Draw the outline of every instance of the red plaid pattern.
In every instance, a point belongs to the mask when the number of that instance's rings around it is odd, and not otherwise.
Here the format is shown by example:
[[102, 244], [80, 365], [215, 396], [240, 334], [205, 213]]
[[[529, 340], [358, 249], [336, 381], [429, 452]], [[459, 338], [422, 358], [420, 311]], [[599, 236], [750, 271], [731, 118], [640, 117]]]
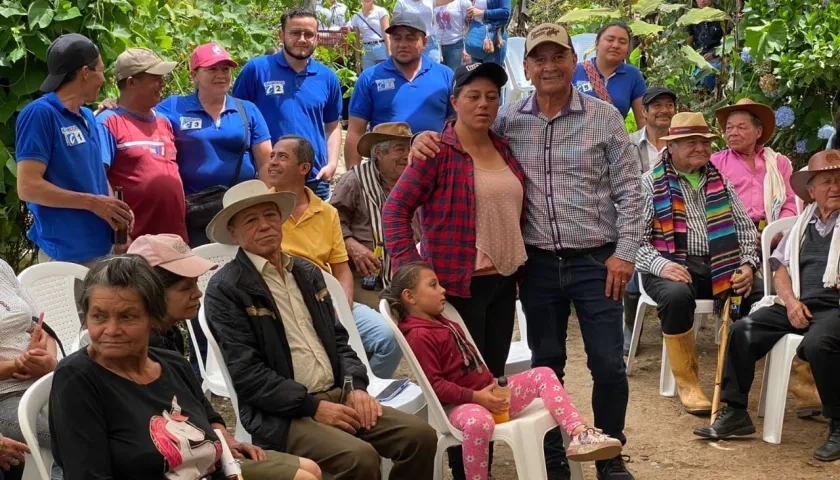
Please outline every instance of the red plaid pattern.
[[[442, 132], [439, 146], [441, 150], [435, 158], [424, 161], [413, 161], [404, 171], [389, 195], [384, 206], [382, 217], [386, 249], [391, 257], [395, 273], [404, 264], [421, 259], [417, 252], [411, 225], [414, 212], [422, 207], [421, 219], [422, 235], [421, 241], [422, 259], [432, 265], [442, 285], [450, 294], [462, 297], [470, 297], [470, 284], [476, 258], [476, 211], [473, 166], [471, 158], [462, 148], [454, 132], [453, 123], [448, 123]], [[491, 131], [490, 135], [492, 142], [525, 190], [524, 172], [511, 151], [506, 140]], [[523, 203], [520, 225], [524, 228], [525, 208]]]

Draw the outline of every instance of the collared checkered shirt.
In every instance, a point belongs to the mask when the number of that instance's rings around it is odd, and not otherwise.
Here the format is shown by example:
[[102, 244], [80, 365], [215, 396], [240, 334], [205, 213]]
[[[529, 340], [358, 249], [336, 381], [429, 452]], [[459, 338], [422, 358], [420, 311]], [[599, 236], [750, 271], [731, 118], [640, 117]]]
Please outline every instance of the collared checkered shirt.
[[630, 141], [620, 114], [613, 106], [572, 89], [571, 98], [567, 108], [550, 120], [540, 112], [534, 95], [501, 108], [494, 127], [495, 131], [508, 139], [509, 145], [525, 172], [527, 197], [527, 218], [524, 237], [527, 245], [547, 250], [595, 248], [611, 242], [617, 243], [615, 257], [633, 262], [643, 234], [642, 211], [643, 202], [639, 180], [639, 159], [637, 149]]
[[[680, 175], [679, 180], [686, 207], [687, 237], [687, 256], [703, 256], [710, 255], [708, 241], [708, 231], [706, 219], [706, 200], [705, 189], [707, 178], [704, 168], [697, 191], [693, 190], [690, 183]], [[636, 259], [636, 269], [641, 272], [659, 276], [662, 270], [670, 261], [660, 254], [651, 243], [653, 219], [655, 211], [653, 200], [653, 176], [651, 170], [642, 177], [642, 185], [644, 196], [645, 235]], [[757, 230], [730, 182], [724, 178], [725, 185], [730, 201], [734, 225], [740, 248], [741, 265], [751, 265], [756, 270], [761, 267], [757, 249]]]

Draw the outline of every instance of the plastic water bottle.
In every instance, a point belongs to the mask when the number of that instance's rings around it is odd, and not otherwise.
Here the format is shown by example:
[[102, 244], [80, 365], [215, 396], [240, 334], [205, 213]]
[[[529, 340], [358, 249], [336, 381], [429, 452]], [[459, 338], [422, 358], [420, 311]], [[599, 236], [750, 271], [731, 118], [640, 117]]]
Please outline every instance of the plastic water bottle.
[[498, 398], [504, 399], [507, 403], [508, 406], [504, 407], [503, 411], [497, 414], [492, 414], [494, 420], [496, 424], [504, 423], [510, 420], [509, 410], [510, 396], [510, 390], [507, 379], [504, 375], [495, 380], [497, 385], [493, 390], [493, 394]]
[[353, 377], [349, 375], [345, 375], [343, 382], [342, 391], [339, 404], [340, 403], [345, 405], [353, 390]]

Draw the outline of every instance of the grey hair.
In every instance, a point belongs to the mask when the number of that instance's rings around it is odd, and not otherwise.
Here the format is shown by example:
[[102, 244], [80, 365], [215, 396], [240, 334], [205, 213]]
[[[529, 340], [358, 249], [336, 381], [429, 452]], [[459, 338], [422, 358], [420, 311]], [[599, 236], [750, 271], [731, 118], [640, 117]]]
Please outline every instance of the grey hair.
[[157, 328], [164, 324], [166, 318], [167, 310], [165, 291], [162, 281], [154, 270], [142, 256], [130, 254], [105, 258], [95, 264], [88, 272], [84, 281], [82, 295], [80, 301], [83, 314], [82, 324], [85, 325], [90, 306], [90, 298], [94, 288], [98, 286], [115, 289], [132, 289], [140, 295], [147, 313], [150, 317], [153, 328]]
[[[738, 113], [742, 114], [746, 114], [750, 119], [752, 124], [757, 128], [759, 127], [763, 127], [762, 123], [758, 117], [751, 112], [746, 110], [733, 110], [729, 115], [727, 119], [733, 115]], [[725, 125], [721, 127], [725, 129]]]
[[[371, 148], [369, 156], [370, 161], [374, 162], [382, 155], [387, 154], [390, 150], [393, 140], [387, 140], [374, 144]], [[375, 154], [378, 150], [381, 155]]]

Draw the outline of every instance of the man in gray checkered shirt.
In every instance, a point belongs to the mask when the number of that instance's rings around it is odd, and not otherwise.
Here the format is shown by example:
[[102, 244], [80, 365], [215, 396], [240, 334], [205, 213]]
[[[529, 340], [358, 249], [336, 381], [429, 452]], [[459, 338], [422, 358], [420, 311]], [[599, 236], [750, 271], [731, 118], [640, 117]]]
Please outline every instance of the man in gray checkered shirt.
[[[629, 140], [622, 117], [614, 107], [591, 96], [579, 94], [570, 84], [578, 61], [566, 29], [559, 25], [543, 24], [532, 29], [526, 38], [525, 71], [535, 88], [535, 95], [501, 107], [494, 130], [506, 138], [526, 174], [526, 215], [525, 238], [528, 254], [520, 296], [528, 322], [528, 340], [532, 353], [532, 366], [550, 366], [562, 380], [566, 361], [566, 335], [572, 303], [575, 307], [593, 379], [592, 403], [596, 427], [626, 443], [623, 432], [629, 389], [623, 357], [622, 298], [643, 235], [642, 204], [637, 149]], [[560, 434], [556, 428], [545, 437], [546, 459], [549, 480], [569, 478]], [[596, 462], [598, 480], [628, 480], [634, 478], [620, 457]], [[411, 154], [419, 161], [437, 154], [437, 134], [425, 132], [417, 137]]]

